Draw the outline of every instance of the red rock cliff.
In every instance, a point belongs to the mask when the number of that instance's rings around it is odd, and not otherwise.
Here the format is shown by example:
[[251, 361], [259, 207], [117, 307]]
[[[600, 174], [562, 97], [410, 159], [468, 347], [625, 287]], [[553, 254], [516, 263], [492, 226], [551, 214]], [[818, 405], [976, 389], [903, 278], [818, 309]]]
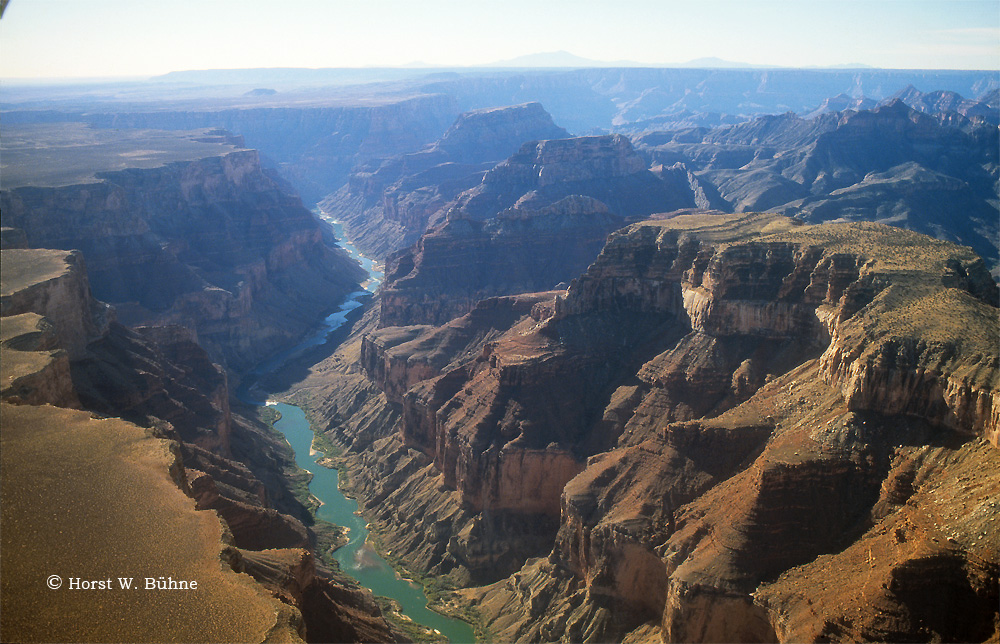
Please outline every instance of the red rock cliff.
[[[549, 559], [531, 562], [510, 579], [473, 593], [497, 638], [604, 641], [633, 631], [658, 633], [665, 641], [767, 641], [830, 638], [839, 640], [934, 637], [981, 640], [995, 634], [996, 566], [990, 560], [1000, 538], [981, 518], [990, 513], [988, 489], [996, 489], [995, 406], [1000, 374], [991, 338], [997, 338], [996, 291], [981, 260], [966, 249], [877, 225], [802, 227], [765, 215], [747, 218], [687, 219], [631, 227], [615, 235], [598, 261], [557, 304], [556, 327], [598, 312], [615, 315], [631, 309], [676, 316], [691, 332], [645, 365], [609, 397], [602, 428], [618, 436], [616, 448], [593, 457], [563, 491], [560, 530]], [[944, 603], [933, 607], [929, 587], [912, 570], [926, 571], [944, 584]]]

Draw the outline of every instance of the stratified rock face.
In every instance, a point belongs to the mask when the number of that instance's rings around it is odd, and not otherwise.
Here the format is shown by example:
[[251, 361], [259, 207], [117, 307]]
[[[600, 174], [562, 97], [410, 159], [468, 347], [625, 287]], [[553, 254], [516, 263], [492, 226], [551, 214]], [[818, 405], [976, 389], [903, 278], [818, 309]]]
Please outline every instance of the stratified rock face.
[[544, 141], [525, 145], [516, 155], [487, 172], [481, 185], [460, 195], [447, 212], [447, 222], [427, 232], [417, 244], [390, 259], [383, 291], [381, 318], [382, 325], [441, 324], [470, 310], [477, 300], [497, 295], [548, 290], [578, 275], [597, 255], [608, 233], [621, 225], [623, 219], [695, 205], [693, 193], [686, 180], [679, 185], [672, 174], [661, 169], [657, 175], [650, 171], [625, 137], [616, 135]]
[[520, 105], [481, 109], [461, 114], [435, 146], [448, 154], [454, 161], [467, 163], [493, 160], [500, 161], [515, 153], [525, 142], [567, 138], [569, 133], [553, 123], [552, 118], [540, 103], [534, 102]]
[[319, 204], [324, 211], [343, 222], [353, 242], [365, 253], [381, 259], [394, 251], [411, 246], [429, 226], [440, 222], [444, 215], [437, 213], [461, 192], [475, 187], [489, 168], [513, 154], [526, 142], [567, 137], [569, 133], [555, 125], [539, 103], [485, 109], [462, 114], [440, 140], [422, 151], [368, 163], [353, 171], [348, 184]]
[[647, 135], [637, 140], [638, 147], [663, 164], [683, 162], [710, 191], [717, 190], [722, 202], [711, 207], [742, 212], [773, 210], [814, 223], [833, 221], [878, 221], [973, 247], [996, 272], [998, 264], [997, 168], [1000, 161], [997, 127], [977, 116], [967, 117], [955, 111], [940, 111], [925, 105], [924, 97], [951, 109], [961, 109], [943, 94], [935, 99], [929, 95], [909, 96], [929, 114], [916, 111], [897, 99], [871, 110], [832, 112], [805, 119], [789, 114], [764, 117], [728, 128]]
[[[997, 291], [981, 260], [967, 249], [879, 225], [797, 226], [773, 215], [744, 218], [684, 218], [633, 226], [614, 235], [599, 259], [570, 289], [545, 327], [558, 336], [600, 313], [619, 320], [636, 313], [674, 317], [683, 337], [661, 335], [661, 346], [632, 379], [611, 379], [603, 417], [591, 431], [617, 441], [617, 447], [594, 457], [562, 491], [560, 529], [548, 560], [530, 563], [512, 578], [471, 593], [498, 639], [614, 641], [644, 624], [655, 626], [666, 641], [775, 641], [938, 638], [979, 641], [996, 635], [997, 526], [988, 526], [996, 474], [1000, 370], [994, 344], [998, 333]], [[923, 574], [933, 575], [944, 598], [935, 606]]]
[[[635, 225], [613, 235], [600, 257], [550, 309], [536, 305], [506, 333], [485, 342], [479, 356], [447, 365], [440, 375], [412, 384], [445, 362], [434, 347], [470, 356], [472, 344], [452, 339], [468, 317], [443, 328], [379, 329], [366, 342], [364, 368], [396, 398], [405, 386], [399, 430], [409, 451], [387, 436], [355, 445], [374, 473], [357, 483], [383, 524], [421, 568], [481, 581], [509, 567], [511, 554], [532, 552], [504, 531], [518, 520], [560, 520], [550, 556], [487, 588], [469, 592], [496, 639], [617, 641], [635, 628], [652, 629], [669, 641], [772, 640], [945, 637], [986, 639], [994, 629], [996, 568], [990, 554], [1000, 536], [984, 523], [997, 474], [994, 468], [1000, 367], [995, 352], [998, 324], [996, 287], [972, 251], [874, 223], [809, 227], [774, 215], [746, 216], [690, 216]], [[865, 608], [852, 568], [860, 535], [884, 548], [886, 581], [878, 602], [896, 615], [890, 624]], [[965, 618], [928, 617], [927, 586], [909, 569], [944, 570]], [[829, 579], [816, 571], [832, 568], [845, 575], [834, 587], [846, 590], [818, 606], [810, 588], [831, 588]], [[951, 477], [948, 491], [928, 497], [940, 470]], [[978, 461], [974, 485], [961, 484], [965, 464]], [[909, 521], [919, 525], [913, 533], [892, 531]], [[957, 498], [946, 510], [936, 506], [951, 494]], [[797, 588], [774, 580], [792, 575]], [[338, 425], [353, 412], [341, 407]]]
[[102, 173], [100, 183], [55, 187], [23, 187], [1, 192], [4, 224], [24, 230], [30, 247], [80, 249], [87, 262], [91, 284], [97, 298], [116, 305], [121, 321], [129, 325], [178, 324], [194, 330], [197, 339], [216, 360], [236, 369], [246, 368], [296, 338], [349, 291], [362, 275], [347, 257], [324, 246], [318, 223], [296, 197], [285, 192], [262, 171], [256, 151], [242, 150], [190, 161], [175, 162], [159, 167]]
[[194, 341], [191, 331], [181, 328], [148, 330], [146, 340], [115, 322], [115, 310], [91, 297], [88, 275], [79, 252], [37, 249], [19, 250], [3, 250], [2, 313], [5, 381], [3, 399], [21, 404], [49, 404], [82, 408], [148, 425], [150, 417], [169, 423], [178, 438], [230, 456], [231, 420], [226, 376]]
[[536, 322], [551, 315], [551, 305], [556, 292], [492, 298], [478, 302], [471, 312], [440, 327], [421, 325], [382, 328], [363, 336], [359, 362], [369, 378], [386, 396], [390, 402], [402, 404], [404, 394], [415, 384], [446, 372], [478, 356], [486, 344], [498, 338], [528, 316]]
[[60, 343], [53, 330], [52, 323], [35, 312], [0, 317], [0, 346], [3, 352], [3, 360], [0, 364], [0, 399], [20, 404], [42, 405], [47, 403], [66, 408], [81, 408], [81, 403], [73, 386], [68, 352], [58, 348]]
[[244, 570], [262, 584], [277, 598], [286, 603], [302, 607], [307, 642], [390, 642], [403, 641], [387, 630], [379, 608], [371, 594], [344, 583], [318, 568], [311, 552], [302, 548], [260, 551], [240, 551]]
[[416, 245], [394, 258], [388, 269], [381, 299], [381, 325], [404, 325], [421, 323], [442, 324], [471, 310], [479, 300], [499, 295], [549, 290], [570, 279], [597, 256], [609, 232], [619, 226], [622, 220], [608, 211], [604, 204], [592, 198], [573, 195], [548, 206], [534, 209], [528, 198], [491, 220], [453, 219], [425, 234]]
[[599, 200], [620, 217], [630, 218], [674, 210], [689, 204], [686, 195], [673, 194], [649, 171], [645, 162], [633, 149], [628, 139], [620, 134], [544, 141], [524, 145], [516, 154], [494, 168], [484, 177], [482, 185], [461, 196], [449, 218], [463, 217], [483, 221], [514, 205], [524, 196], [530, 194], [536, 203], [547, 205], [571, 195], [583, 195]]
[[48, 318], [57, 337], [56, 343], [74, 358], [80, 358], [88, 343], [106, 333], [112, 316], [107, 307], [91, 298], [89, 279], [81, 253], [74, 251], [11, 249], [2, 251], [4, 265], [0, 306], [0, 313], [3, 317], [32, 313]]

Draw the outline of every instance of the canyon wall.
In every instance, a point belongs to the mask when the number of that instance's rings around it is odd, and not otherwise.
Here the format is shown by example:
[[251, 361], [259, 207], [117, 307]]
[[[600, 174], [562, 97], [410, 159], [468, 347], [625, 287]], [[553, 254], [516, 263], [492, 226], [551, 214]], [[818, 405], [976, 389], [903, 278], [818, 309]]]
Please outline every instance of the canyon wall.
[[[636, 384], [619, 388], [604, 416], [620, 435], [618, 447], [595, 457], [563, 490], [560, 530], [549, 558], [531, 562], [510, 579], [469, 593], [500, 638], [599, 641], [620, 638], [633, 629], [653, 628], [666, 641], [768, 641], [881, 639], [943, 636], [977, 640], [996, 634], [996, 565], [988, 562], [1000, 536], [985, 524], [995, 477], [985, 464], [996, 460], [996, 411], [998, 389], [996, 289], [981, 260], [967, 250], [872, 224], [814, 228], [763, 220], [729, 239], [728, 224], [689, 228], [682, 220], [618, 232], [590, 271], [574, 283], [555, 315], [570, 320], [591, 311], [633, 308], [683, 312], [699, 352], [684, 353], [684, 341], [643, 366]], [[931, 606], [929, 590], [906, 572], [939, 562], [949, 570], [941, 605]], [[718, 342], [739, 337], [740, 353], [728, 356]], [[771, 232], [754, 241], [738, 240], [754, 229]], [[954, 517], [946, 523], [926, 520], [939, 511]], [[961, 618], [953, 616], [950, 602], [961, 602]]]
[[956, 111], [916, 110], [903, 101], [908, 98], [919, 107], [922, 103], [904, 91], [901, 98], [864, 110], [848, 109], [802, 117], [792, 113], [760, 117], [747, 122], [721, 128], [648, 133], [635, 137], [636, 148], [662, 164], [684, 163], [714, 198], [712, 208], [735, 212], [775, 211], [813, 223], [832, 221], [878, 221], [970, 246], [985, 259], [996, 276], [998, 268], [997, 168], [1000, 157], [995, 118], [965, 116]]
[[451, 98], [443, 95], [379, 95], [376, 91], [375, 96], [366, 96], [354, 101], [326, 101], [332, 105], [256, 107], [221, 109], [187, 109], [144, 111], [101, 111], [80, 115], [77, 119], [101, 128], [130, 128], [176, 130], [190, 130], [198, 128], [222, 128], [242, 136], [250, 147], [260, 149], [281, 171], [307, 203], [315, 203], [344, 183], [351, 169], [359, 163], [405, 151], [416, 151], [440, 137], [460, 112]]
[[215, 360], [235, 370], [246, 369], [300, 337], [363, 279], [363, 273], [343, 252], [325, 246], [319, 224], [294, 195], [288, 193], [262, 170], [257, 151], [242, 150], [151, 168], [104, 172], [99, 182], [55, 187], [17, 187], [0, 193], [4, 225], [24, 231], [28, 245], [35, 248], [77, 249], [83, 253], [96, 297], [117, 306], [119, 320], [126, 325], [179, 325], [190, 329]]

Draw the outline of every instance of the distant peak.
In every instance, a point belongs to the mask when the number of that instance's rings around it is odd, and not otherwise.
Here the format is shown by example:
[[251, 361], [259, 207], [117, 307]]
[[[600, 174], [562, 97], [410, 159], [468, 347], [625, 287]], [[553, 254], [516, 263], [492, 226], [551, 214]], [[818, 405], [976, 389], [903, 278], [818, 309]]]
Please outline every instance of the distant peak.
[[912, 84], [908, 84], [905, 88], [897, 92], [892, 96], [892, 100], [904, 100], [918, 98], [924, 94]]
[[879, 114], [906, 114], [914, 111], [902, 98], [892, 98], [873, 110], [874, 113]]

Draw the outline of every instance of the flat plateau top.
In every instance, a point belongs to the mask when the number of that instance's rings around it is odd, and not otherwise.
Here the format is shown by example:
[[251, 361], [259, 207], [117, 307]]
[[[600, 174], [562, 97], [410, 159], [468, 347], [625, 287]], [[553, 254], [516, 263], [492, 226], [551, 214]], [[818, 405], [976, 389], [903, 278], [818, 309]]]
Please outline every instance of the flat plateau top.
[[[2, 422], [2, 562], [5, 577], [0, 598], [4, 641], [37, 642], [123, 641], [128, 642], [251, 642], [296, 640], [289, 624], [291, 610], [267, 594], [245, 574], [237, 574], [222, 563], [223, 527], [214, 511], [195, 511], [195, 502], [178, 488], [169, 473], [174, 460], [166, 441], [150, 437], [144, 429], [118, 419], [95, 419], [86, 411], [2, 403], [0, 407]], [[197, 588], [174, 590], [147, 587], [146, 578], [197, 581]], [[107, 586], [97, 589], [75, 588], [75, 580], [104, 580]], [[118, 578], [132, 578], [132, 589], [122, 589]]]
[[0, 189], [10, 189], [27, 186], [56, 187], [99, 182], [96, 173], [134, 168], [155, 168], [172, 162], [193, 160], [226, 154], [243, 148], [225, 131], [210, 129], [175, 131], [133, 129], [97, 129], [82, 123], [4, 124], [0, 130]]
[[971, 249], [900, 228], [872, 222], [805, 224], [781, 215], [772, 213], [735, 213], [731, 214], [695, 214], [639, 222], [617, 234], [646, 227], [685, 234], [718, 246], [751, 242], [789, 243], [801, 246], [814, 246], [822, 248], [827, 256], [837, 254], [853, 255], [872, 261], [872, 269], [895, 274], [898, 281], [903, 274], [938, 280], [949, 262], [955, 260], [965, 263], [975, 263], [979, 258]]
[[0, 274], [0, 295], [8, 296], [34, 285], [60, 276], [71, 269], [71, 251], [43, 249], [5, 249], [0, 254], [2, 258], [3, 270]]

